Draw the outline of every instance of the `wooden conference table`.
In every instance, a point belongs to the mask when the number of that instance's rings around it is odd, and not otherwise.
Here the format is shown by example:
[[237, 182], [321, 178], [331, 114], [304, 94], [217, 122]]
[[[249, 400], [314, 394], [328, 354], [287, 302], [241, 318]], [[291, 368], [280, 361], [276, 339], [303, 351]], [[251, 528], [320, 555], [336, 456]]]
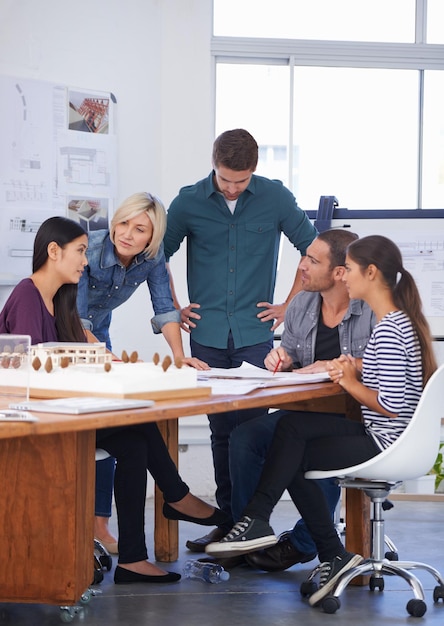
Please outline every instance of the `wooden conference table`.
[[[0, 602], [28, 602], [64, 605], [75, 604], [91, 583], [93, 574], [92, 561], [94, 505], [95, 431], [99, 428], [157, 421], [174, 459], [178, 460], [177, 430], [179, 417], [256, 407], [283, 407], [297, 410], [346, 412], [351, 418], [356, 411], [356, 405], [340, 386], [328, 382], [256, 390], [244, 396], [207, 396], [158, 401], [150, 408], [75, 415], [39, 413], [39, 421], [32, 423], [0, 423], [0, 561], [3, 565], [0, 574]], [[346, 537], [348, 549], [365, 555], [369, 555], [368, 518], [368, 504], [359, 490], [351, 490], [347, 495], [347, 519], [353, 519], [353, 524], [348, 524]], [[155, 555], [157, 560], [168, 562], [178, 558], [178, 522], [164, 519], [159, 495], [156, 490], [155, 535]], [[8, 399], [0, 396], [0, 408], [7, 406]]]

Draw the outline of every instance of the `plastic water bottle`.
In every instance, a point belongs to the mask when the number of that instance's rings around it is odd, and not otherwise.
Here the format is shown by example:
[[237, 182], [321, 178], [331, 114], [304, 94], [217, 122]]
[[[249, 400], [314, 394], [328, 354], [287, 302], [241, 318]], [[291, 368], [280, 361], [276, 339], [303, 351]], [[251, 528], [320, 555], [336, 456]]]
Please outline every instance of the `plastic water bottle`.
[[183, 570], [184, 577], [190, 579], [201, 580], [206, 582], [215, 584], [229, 580], [230, 576], [229, 572], [225, 571], [223, 567], [216, 563], [203, 562], [196, 560], [187, 560]]

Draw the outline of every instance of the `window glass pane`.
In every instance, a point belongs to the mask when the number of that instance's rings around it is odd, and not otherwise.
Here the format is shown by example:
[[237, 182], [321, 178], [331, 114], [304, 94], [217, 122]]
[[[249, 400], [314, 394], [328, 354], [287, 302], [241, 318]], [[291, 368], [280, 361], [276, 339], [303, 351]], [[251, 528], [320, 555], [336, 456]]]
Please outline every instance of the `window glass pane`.
[[[217, 64], [216, 134], [232, 128], [243, 127], [250, 131], [258, 141], [260, 158], [257, 173], [282, 180], [295, 194], [301, 207], [307, 210], [317, 209], [320, 195], [335, 195], [341, 206], [356, 209], [417, 209], [418, 99], [418, 75], [416, 71], [399, 70], [297, 67], [294, 71], [294, 113], [292, 147], [289, 138], [290, 119], [289, 68], [281, 66], [264, 66], [229, 64]], [[443, 124], [444, 98], [442, 73], [436, 71], [434, 83], [430, 82], [427, 112], [433, 108], [435, 122], [427, 125], [427, 152], [435, 156], [426, 161], [431, 173], [440, 167], [441, 178], [434, 178], [434, 194], [440, 189], [442, 206], [442, 183], [439, 188], [436, 180], [442, 180], [443, 144], [444, 139]], [[292, 175], [289, 179], [289, 149], [293, 150]], [[427, 205], [432, 206], [429, 192]]]
[[293, 175], [297, 185], [294, 191], [302, 207], [306, 209], [317, 208], [320, 195], [335, 195], [341, 206], [356, 209], [406, 209], [417, 208], [418, 91], [418, 76], [417, 71], [373, 69], [331, 68], [307, 68], [295, 68], [294, 139], [294, 144], [299, 153], [299, 164]]
[[422, 204], [423, 208], [444, 208], [444, 73], [437, 71], [426, 71], [425, 76], [424, 103], [424, 142]]
[[427, 42], [434, 44], [444, 44], [444, 4], [443, 0], [428, 0], [427, 9]]
[[272, 178], [276, 178], [288, 185], [288, 170], [289, 113], [290, 91], [289, 68], [285, 66], [218, 64], [216, 86], [216, 136], [227, 129], [244, 128], [254, 136], [259, 145], [259, 160], [257, 173]]
[[387, 42], [414, 42], [415, 0], [272, 0], [214, 0], [214, 35], [221, 36], [332, 40]]

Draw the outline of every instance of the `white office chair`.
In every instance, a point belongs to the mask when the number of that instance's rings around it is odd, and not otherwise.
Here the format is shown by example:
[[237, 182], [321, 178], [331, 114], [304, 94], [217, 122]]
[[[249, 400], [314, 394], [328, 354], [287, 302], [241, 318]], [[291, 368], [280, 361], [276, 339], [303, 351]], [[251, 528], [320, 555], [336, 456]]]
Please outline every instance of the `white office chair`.
[[[312, 479], [327, 478], [337, 476], [340, 486], [361, 489], [371, 499], [372, 507], [371, 532], [372, 540], [372, 557], [340, 576], [330, 595], [326, 596], [320, 603], [325, 612], [334, 613], [340, 606], [339, 596], [354, 577], [370, 574], [369, 587], [372, 591], [376, 589], [383, 590], [384, 584], [383, 573], [400, 576], [409, 584], [415, 596], [407, 604], [407, 611], [411, 616], [422, 617], [427, 610], [423, 588], [419, 579], [407, 570], [422, 569], [430, 573], [438, 583], [433, 592], [434, 603], [444, 599], [444, 580], [438, 571], [427, 564], [407, 561], [390, 561], [384, 557], [384, 521], [382, 515], [382, 504], [393, 489], [401, 484], [403, 480], [417, 478], [427, 473], [434, 464], [440, 444], [441, 419], [444, 415], [442, 396], [444, 385], [444, 364], [433, 375], [428, 382], [409, 425], [395, 443], [368, 461], [348, 468], [327, 471], [313, 470], [306, 472], [305, 477]], [[309, 596], [318, 588], [314, 580], [319, 566], [301, 586], [302, 596]]]

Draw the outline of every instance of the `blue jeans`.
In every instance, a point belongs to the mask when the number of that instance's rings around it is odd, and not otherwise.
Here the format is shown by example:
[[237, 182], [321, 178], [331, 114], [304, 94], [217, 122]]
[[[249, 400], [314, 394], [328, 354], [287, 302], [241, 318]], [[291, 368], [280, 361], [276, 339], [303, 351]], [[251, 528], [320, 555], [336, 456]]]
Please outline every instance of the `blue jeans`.
[[[221, 509], [232, 517], [231, 506], [231, 483], [229, 459], [229, 442], [232, 431], [241, 424], [265, 413], [263, 408], [249, 409], [208, 415], [211, 437], [211, 443], [216, 489], [216, 501]], [[228, 369], [240, 366], [244, 361], [259, 367], [264, 367], [264, 359], [274, 345], [272, 339], [263, 343], [236, 349], [233, 344], [233, 340], [230, 332], [226, 349], [211, 348], [197, 343], [190, 339], [191, 355], [207, 362], [211, 367], [215, 367]], [[230, 530], [233, 523], [224, 526], [225, 530]]]
[[109, 457], [96, 463], [96, 475], [95, 498], [95, 515], [102, 517], [111, 517], [112, 509], [112, 500], [115, 466], [115, 458]]
[[[232, 483], [232, 511], [235, 522], [240, 519], [246, 506], [252, 497], [259, 482], [263, 465], [272, 441], [277, 422], [283, 415], [283, 411], [275, 411], [238, 426], [231, 435], [230, 442], [230, 472]], [[308, 554], [317, 553], [317, 549], [303, 519], [299, 519], [292, 531], [290, 538], [294, 546], [302, 552]], [[333, 517], [340, 495], [340, 489], [336, 483], [336, 479], [332, 478], [317, 481], [322, 488], [330, 511]], [[292, 413], [297, 420], [297, 412]]]

